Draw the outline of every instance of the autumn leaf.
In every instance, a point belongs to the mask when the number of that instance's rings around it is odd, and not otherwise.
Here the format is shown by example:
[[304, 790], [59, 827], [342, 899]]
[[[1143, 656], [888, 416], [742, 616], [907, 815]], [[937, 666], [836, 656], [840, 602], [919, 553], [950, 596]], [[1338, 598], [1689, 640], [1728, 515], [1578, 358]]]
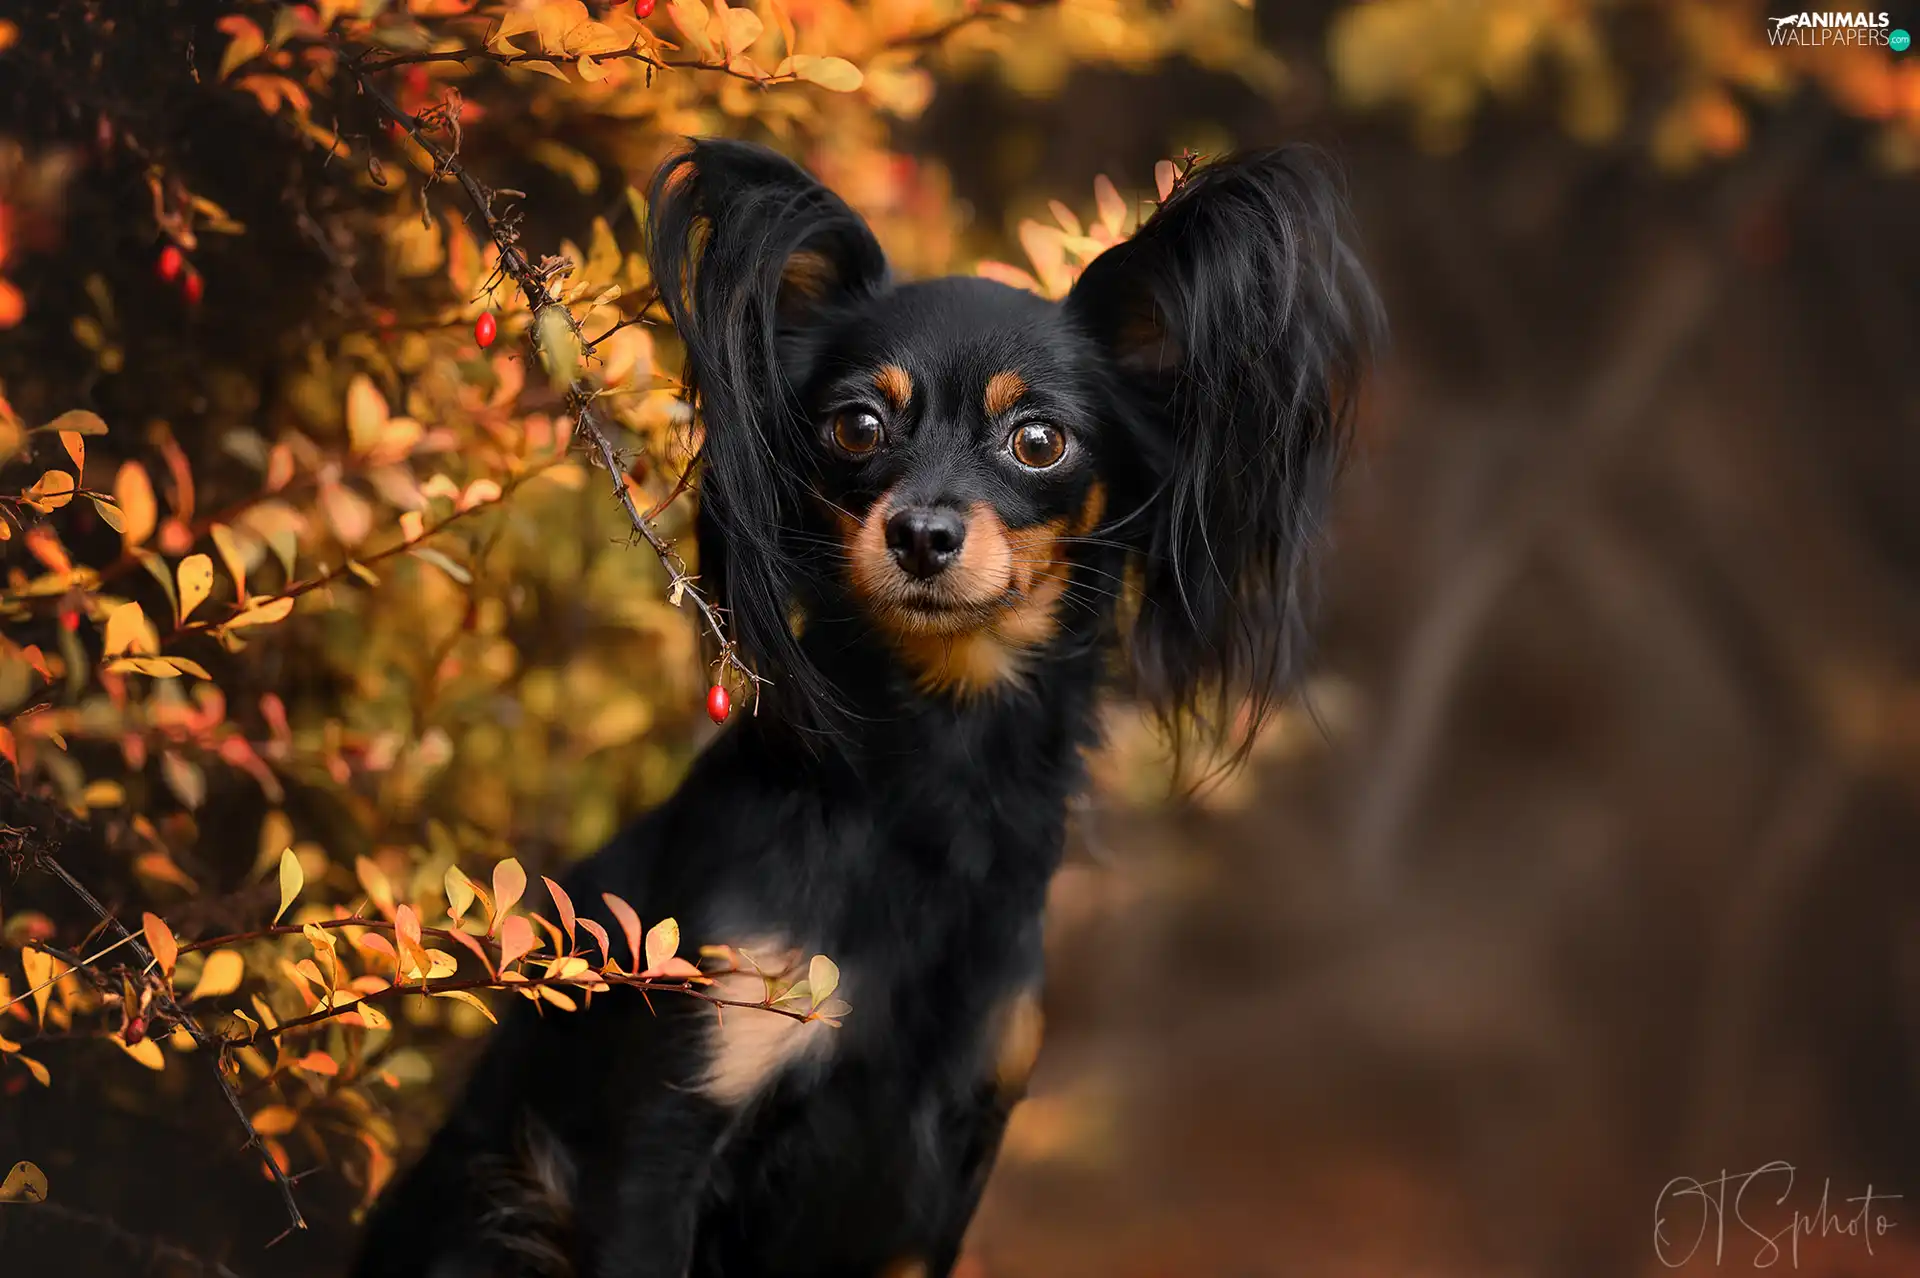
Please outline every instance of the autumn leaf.
[[626, 937], [636, 971], [644, 966], [643, 931], [640, 918], [629, 903], [622, 898], [610, 893], [603, 893], [602, 899], [614, 916]]
[[449, 918], [457, 925], [461, 922], [467, 909], [471, 907], [475, 897], [473, 886], [467, 876], [455, 866], [448, 866], [443, 878], [444, 889], [447, 897]]
[[523, 916], [509, 916], [500, 929], [500, 970], [504, 972], [533, 949], [535, 940], [530, 922]]
[[273, 924], [277, 925], [304, 886], [304, 873], [290, 846], [282, 851], [279, 867], [280, 904], [272, 920]]
[[234, 583], [237, 605], [245, 606], [247, 598], [245, 587], [245, 561], [240, 544], [233, 530], [225, 524], [214, 522], [209, 531], [223, 564]]
[[112, 658], [130, 652], [152, 653], [156, 646], [149, 641], [150, 629], [140, 604], [130, 601], [117, 606], [109, 613], [103, 636], [103, 657]]
[[650, 973], [660, 973], [676, 954], [680, 943], [679, 925], [674, 918], [665, 918], [647, 932], [645, 939], [646, 970]]
[[40, 512], [47, 513], [65, 506], [71, 501], [76, 489], [76, 482], [73, 475], [63, 470], [48, 470], [34, 484], [20, 496], [22, 502]]
[[524, 894], [527, 883], [526, 873], [516, 858], [508, 858], [495, 865], [492, 877], [494, 900], [494, 923], [497, 928]]
[[814, 955], [810, 961], [807, 981], [816, 1005], [822, 1003], [832, 995], [839, 985], [840, 975], [837, 965], [825, 955]]
[[45, 1175], [37, 1165], [23, 1160], [14, 1165], [0, 1186], [0, 1203], [43, 1203], [48, 1197], [48, 1182]]
[[170, 979], [178, 957], [178, 943], [168, 925], [157, 915], [147, 911], [142, 918], [142, 929], [147, 945], [163, 974]]
[[211, 557], [198, 553], [189, 556], [181, 561], [177, 569], [177, 576], [180, 604], [180, 619], [183, 623], [200, 604], [210, 596], [214, 579], [214, 572]]
[[277, 1136], [284, 1135], [292, 1131], [298, 1122], [298, 1114], [291, 1108], [284, 1105], [270, 1105], [252, 1115], [251, 1121], [256, 1131], [263, 1136]]
[[126, 547], [140, 546], [157, 527], [157, 507], [151, 482], [144, 467], [136, 462], [129, 461], [122, 465], [116, 475], [114, 493], [123, 521], [122, 536]]
[[830, 56], [796, 55], [785, 60], [775, 74], [789, 75], [836, 92], [848, 93], [858, 90], [864, 82], [864, 75], [854, 64], [840, 57]]
[[575, 911], [569, 895], [559, 884], [549, 877], [543, 876], [543, 880], [553, 901], [560, 920], [561, 927], [570, 943], [573, 939], [575, 932]]
[[196, 984], [187, 997], [190, 1002], [205, 998], [224, 996], [237, 991], [244, 977], [245, 966], [243, 957], [236, 950], [220, 949], [208, 955]]
[[29, 946], [21, 951], [21, 963], [35, 1009], [37, 1023], [44, 1028], [46, 1011], [51, 992], [55, 959], [43, 950]]
[[272, 624], [282, 620], [292, 612], [295, 600], [290, 597], [279, 597], [258, 602], [221, 624], [227, 630]]

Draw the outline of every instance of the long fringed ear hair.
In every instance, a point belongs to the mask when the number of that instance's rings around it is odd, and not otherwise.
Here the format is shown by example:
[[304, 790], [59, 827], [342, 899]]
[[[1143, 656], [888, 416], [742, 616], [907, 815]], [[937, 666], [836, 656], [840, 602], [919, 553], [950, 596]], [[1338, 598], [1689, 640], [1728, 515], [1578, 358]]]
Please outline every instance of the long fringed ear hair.
[[1136, 691], [1177, 727], [1190, 711], [1211, 740], [1243, 749], [1298, 672], [1313, 595], [1309, 556], [1325, 515], [1363, 360], [1380, 327], [1377, 300], [1343, 234], [1344, 203], [1329, 174], [1306, 148], [1286, 148], [1237, 156], [1194, 169], [1134, 236], [1091, 262], [1067, 300], [1069, 312], [1106, 352], [1116, 372], [1111, 410], [1132, 435], [1134, 474], [1116, 509], [1136, 512], [1117, 528], [1137, 557], [1141, 595], [1126, 647]]
[[803, 656], [789, 626], [789, 605], [804, 572], [803, 556], [787, 535], [804, 522], [798, 505], [806, 490], [801, 440], [781, 423], [802, 410], [791, 376], [807, 351], [806, 334], [847, 302], [884, 286], [888, 268], [881, 248], [857, 213], [798, 166], [765, 148], [732, 141], [702, 140], [666, 161], [651, 183], [648, 245], [653, 279], [686, 351], [685, 383], [705, 426], [699, 461], [700, 524], [699, 543], [701, 581], [724, 610], [735, 641], [775, 686], [773, 693], [800, 715], [830, 704], [831, 691]]

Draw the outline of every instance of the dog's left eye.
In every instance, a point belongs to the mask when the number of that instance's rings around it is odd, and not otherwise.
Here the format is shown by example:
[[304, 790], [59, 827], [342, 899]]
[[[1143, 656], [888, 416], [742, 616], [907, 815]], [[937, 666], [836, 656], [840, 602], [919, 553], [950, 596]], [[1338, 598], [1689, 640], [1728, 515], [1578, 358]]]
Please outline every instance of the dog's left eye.
[[1064, 432], [1049, 424], [1040, 422], [1029, 422], [1016, 428], [1009, 440], [1008, 449], [1019, 463], [1031, 469], [1046, 469], [1059, 461], [1065, 450], [1067, 441]]
[[831, 431], [833, 443], [844, 452], [853, 456], [863, 456], [877, 449], [884, 438], [880, 420], [873, 413], [858, 409], [851, 409], [835, 415]]

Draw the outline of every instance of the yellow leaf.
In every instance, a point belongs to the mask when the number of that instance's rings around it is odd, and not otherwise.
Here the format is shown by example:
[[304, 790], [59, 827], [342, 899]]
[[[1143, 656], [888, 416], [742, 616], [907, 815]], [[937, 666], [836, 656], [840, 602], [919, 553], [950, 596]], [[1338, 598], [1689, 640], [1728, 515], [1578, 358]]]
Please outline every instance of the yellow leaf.
[[855, 65], [845, 59], [831, 56], [797, 55], [786, 60], [782, 65], [784, 71], [798, 78], [836, 92], [852, 92], [858, 90], [864, 82], [864, 75]]
[[[36, 1203], [45, 1201], [48, 1194], [48, 1183], [44, 1173], [35, 1164], [23, 1160], [14, 1165], [0, 1186], [0, 1202], [19, 1202]], [[44, 1083], [44, 1069], [35, 1074]]]
[[646, 933], [645, 948], [647, 968], [649, 972], [659, 972], [677, 952], [680, 944], [680, 931], [676, 920], [670, 917], [662, 920]]
[[22, 950], [21, 961], [24, 975], [29, 988], [39, 1024], [44, 1027], [46, 1009], [51, 993], [54, 959], [44, 951], [36, 948], [29, 947]]
[[180, 599], [180, 618], [183, 623], [200, 604], [210, 596], [214, 579], [213, 565], [210, 557], [202, 553], [196, 553], [182, 560], [177, 569], [177, 577]]
[[275, 1136], [284, 1135], [293, 1130], [299, 1120], [296, 1111], [286, 1105], [271, 1105], [255, 1113], [251, 1120], [256, 1131], [263, 1136]]
[[150, 1070], [159, 1071], [164, 1069], [165, 1061], [158, 1044], [152, 1038], [143, 1038], [139, 1042], [129, 1045], [120, 1037], [116, 1035], [113, 1040], [133, 1059]]
[[495, 865], [492, 877], [496, 923], [507, 916], [513, 907], [523, 896], [527, 883], [527, 877], [523, 868], [516, 858], [508, 858]]
[[823, 1004], [839, 985], [840, 974], [836, 964], [824, 955], [814, 955], [810, 962], [807, 980], [815, 1005]]
[[390, 915], [395, 906], [396, 900], [390, 882], [384, 872], [375, 863], [365, 856], [356, 857], [355, 871], [357, 879], [371, 901], [385, 914]]
[[761, 19], [749, 9], [736, 7], [727, 9], [724, 16], [724, 43], [730, 60], [743, 54], [759, 39], [764, 29]]
[[449, 917], [457, 924], [462, 920], [465, 912], [473, 903], [476, 896], [470, 881], [456, 866], [448, 866], [444, 876], [444, 886], [449, 905]]
[[238, 538], [231, 528], [224, 524], [214, 523], [210, 529], [210, 534], [224, 565], [235, 585], [236, 593], [236, 603], [244, 605], [246, 601], [244, 556]]
[[116, 532], [125, 533], [125, 521], [118, 507], [111, 501], [102, 497], [90, 496], [91, 501], [100, 519]]
[[489, 1021], [498, 1024], [497, 1019], [485, 1002], [466, 990], [446, 990], [444, 991], [432, 991], [432, 996], [451, 999], [467, 1004], [482, 1014]]
[[46, 1068], [38, 1061], [24, 1055], [17, 1055], [13, 1058], [23, 1065], [41, 1086], [45, 1087], [50, 1086], [50, 1075]]
[[138, 546], [150, 536], [157, 525], [157, 507], [151, 482], [143, 466], [130, 460], [121, 466], [116, 476], [114, 492], [123, 518], [123, 540], [128, 547]]
[[290, 597], [280, 597], [265, 600], [250, 607], [223, 623], [225, 629], [235, 629], [270, 624], [280, 621], [291, 613], [295, 601]]
[[230, 994], [238, 989], [244, 977], [245, 968], [244, 960], [238, 952], [230, 949], [220, 949], [208, 956], [197, 981], [188, 997], [189, 1001]]
[[44, 473], [37, 482], [20, 497], [24, 502], [43, 512], [49, 512], [67, 505], [72, 499], [77, 484], [73, 475], [63, 470], [51, 470]]
[[684, 35], [703, 61], [713, 59], [714, 49], [706, 33], [711, 18], [707, 7], [696, 0], [672, 0], [668, 7], [669, 16], [678, 30]]
[[171, 977], [178, 957], [178, 942], [165, 921], [151, 912], [143, 913], [142, 928], [148, 946], [164, 975]]
[[304, 874], [292, 849], [288, 846], [281, 854], [279, 870], [280, 904], [272, 922], [277, 925], [301, 890], [304, 884]]
[[82, 436], [100, 436], [108, 433], [108, 427], [98, 415], [86, 410], [70, 410], [37, 429], [43, 432], [71, 433]]
[[130, 601], [117, 606], [110, 612], [104, 630], [103, 657], [110, 659], [129, 652], [152, 653], [158, 646], [149, 642], [150, 629], [140, 604]]
[[387, 402], [368, 375], [363, 373], [355, 376], [349, 385], [346, 398], [346, 421], [351, 449], [356, 453], [364, 453], [377, 442], [390, 414]]
[[564, 37], [562, 51], [570, 56], [601, 55], [625, 50], [632, 44], [631, 38], [600, 22], [589, 21], [580, 24], [568, 31]]
[[84, 461], [85, 451], [84, 438], [78, 432], [62, 431], [59, 436], [61, 442], [74, 464], [76, 476], [84, 474]]

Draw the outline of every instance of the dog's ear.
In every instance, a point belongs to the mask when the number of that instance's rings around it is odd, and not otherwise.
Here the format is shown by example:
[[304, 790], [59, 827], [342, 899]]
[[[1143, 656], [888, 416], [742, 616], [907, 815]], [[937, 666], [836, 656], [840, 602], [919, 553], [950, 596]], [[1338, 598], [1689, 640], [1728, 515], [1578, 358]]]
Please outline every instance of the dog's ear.
[[1287, 148], [1239, 156], [1194, 169], [1134, 236], [1091, 262], [1067, 300], [1068, 311], [1105, 351], [1114, 368], [1116, 424], [1131, 436], [1133, 487], [1114, 508], [1136, 512], [1116, 527], [1135, 552], [1141, 573], [1140, 610], [1127, 638], [1136, 689], [1170, 720], [1195, 709], [1218, 736], [1245, 743], [1296, 673], [1313, 593], [1309, 555], [1324, 517], [1364, 356], [1379, 324], [1376, 298], [1343, 233], [1344, 207], [1337, 186], [1310, 150]]
[[702, 416], [704, 435], [700, 458], [701, 575], [728, 615], [736, 643], [797, 693], [817, 692], [788, 625], [789, 606], [802, 557], [783, 535], [801, 524], [803, 444], [779, 426], [796, 409], [795, 362], [807, 352], [806, 331], [837, 308], [884, 285], [888, 269], [883, 252], [861, 217], [805, 171], [770, 149], [739, 142], [701, 139], [665, 162], [650, 184], [648, 246], [654, 285], [686, 349], [685, 383]]

